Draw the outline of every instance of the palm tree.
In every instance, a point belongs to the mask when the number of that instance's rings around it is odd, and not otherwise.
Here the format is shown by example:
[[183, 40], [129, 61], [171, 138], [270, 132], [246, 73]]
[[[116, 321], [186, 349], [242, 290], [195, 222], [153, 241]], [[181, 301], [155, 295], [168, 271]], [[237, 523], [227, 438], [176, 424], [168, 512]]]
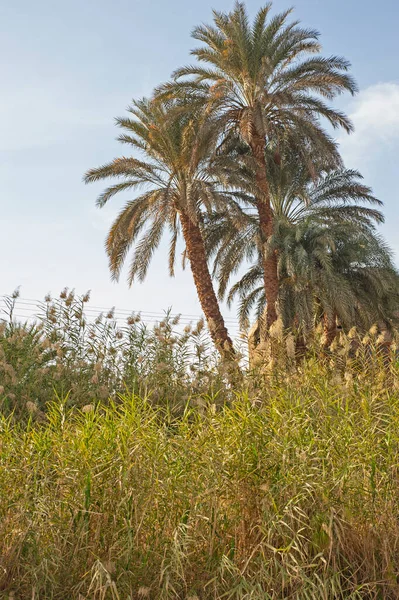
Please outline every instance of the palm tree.
[[100, 167], [88, 171], [85, 176], [86, 183], [110, 178], [120, 180], [108, 188], [98, 197], [97, 205], [102, 208], [116, 193], [128, 191], [134, 191], [144, 187], [145, 191], [126, 204], [113, 224], [106, 241], [106, 246], [112, 278], [118, 279], [129, 250], [134, 246], [134, 251], [127, 280], [131, 286], [135, 279], [144, 280], [153, 254], [160, 242], [165, 229], [170, 230], [169, 271], [173, 277], [177, 242], [181, 230], [185, 244], [185, 254], [189, 260], [200, 303], [208, 324], [211, 335], [221, 355], [230, 358], [234, 355], [233, 344], [225, 325], [209, 272], [202, 233], [202, 211], [222, 206], [228, 193], [222, 189], [212, 162], [217, 135], [211, 120], [202, 120], [200, 113], [192, 114], [177, 111], [173, 103], [162, 103], [144, 99], [136, 102], [128, 109], [134, 118], [119, 118], [116, 123], [125, 131], [118, 139], [144, 154], [144, 161], [131, 157], [122, 157]]
[[[391, 251], [382, 238], [370, 229], [342, 228], [336, 232], [336, 237], [332, 254], [331, 270], [335, 275], [335, 280], [328, 280], [328, 286], [334, 293], [327, 294], [327, 285], [319, 286], [319, 302], [324, 322], [325, 346], [329, 348], [336, 335], [338, 322], [348, 331], [354, 324], [364, 330], [377, 323], [384, 330], [390, 330], [399, 323], [395, 311], [399, 301], [399, 275], [394, 265]], [[344, 290], [347, 301], [342, 303], [343, 296], [340, 290]], [[339, 288], [334, 288], [334, 283], [339, 284]]]
[[[280, 165], [276, 165], [271, 156], [268, 161], [271, 201], [275, 224], [272, 247], [278, 251], [279, 309], [285, 327], [299, 326], [306, 331], [311, 329], [318, 312], [325, 320], [326, 345], [333, 340], [337, 316], [344, 326], [350, 327], [355, 324], [365, 327], [378, 320], [388, 323], [393, 315], [393, 297], [398, 298], [399, 281], [390, 252], [383, 241], [375, 232], [375, 225], [384, 219], [377, 208], [363, 204], [382, 204], [372, 194], [370, 189], [362, 183], [359, 172], [345, 169], [323, 172], [314, 180], [296, 155], [284, 156]], [[246, 209], [236, 203], [231, 203], [228, 212], [210, 214], [207, 225], [207, 252], [215, 257], [214, 272], [219, 282], [219, 293], [223, 297], [232, 274], [236, 272], [245, 260], [255, 263], [231, 289], [228, 296], [228, 303], [238, 296], [240, 300], [239, 314], [242, 327], [247, 327], [250, 310], [256, 306], [258, 319], [262, 313], [266, 302], [263, 284], [263, 265], [257, 216], [247, 199]]]
[[[379, 236], [370, 229], [358, 230], [353, 223], [340, 224], [329, 231], [307, 220], [286, 235], [281, 241], [282, 256], [279, 261], [279, 308], [284, 327], [296, 330], [303, 337], [308, 337], [316, 323], [322, 320], [324, 327], [324, 345], [327, 349], [336, 337], [338, 323], [348, 331], [353, 325], [364, 331], [377, 322], [385, 330], [389, 330], [399, 322], [395, 310], [399, 301], [399, 275], [393, 264], [391, 253]], [[260, 260], [231, 288], [228, 297], [229, 303], [236, 297], [240, 298], [240, 319], [242, 326], [247, 325], [249, 312], [255, 306], [259, 320], [265, 305], [264, 289], [262, 285], [262, 265]], [[252, 331], [252, 343], [255, 347], [260, 341], [259, 324]]]
[[273, 216], [271, 207], [270, 184], [265, 155], [266, 146], [274, 145], [275, 159], [279, 163], [281, 146], [287, 139], [299, 149], [303, 148], [304, 159], [310, 146], [315, 154], [329, 154], [339, 167], [340, 160], [333, 142], [321, 127], [319, 118], [324, 117], [334, 128], [342, 127], [349, 133], [353, 126], [344, 114], [331, 108], [323, 99], [330, 100], [343, 91], [356, 92], [356, 84], [348, 73], [349, 63], [341, 57], [324, 58], [318, 55], [320, 48], [317, 31], [301, 28], [298, 21], [287, 23], [290, 9], [271, 18], [271, 3], [260, 9], [251, 26], [244, 4], [237, 1], [232, 13], [214, 12], [214, 26], [200, 25], [193, 30], [193, 37], [203, 43], [201, 47], [192, 51], [193, 56], [208, 66], [194, 65], [178, 69], [174, 74], [175, 81], [159, 88], [160, 97], [190, 97], [192, 103], [206, 102], [208, 109], [218, 116], [222, 131], [237, 130], [250, 149], [255, 163], [257, 190], [256, 206], [262, 243], [263, 282], [267, 303], [265, 330], [277, 319], [278, 282], [276, 254], [268, 248], [268, 241], [273, 234]]

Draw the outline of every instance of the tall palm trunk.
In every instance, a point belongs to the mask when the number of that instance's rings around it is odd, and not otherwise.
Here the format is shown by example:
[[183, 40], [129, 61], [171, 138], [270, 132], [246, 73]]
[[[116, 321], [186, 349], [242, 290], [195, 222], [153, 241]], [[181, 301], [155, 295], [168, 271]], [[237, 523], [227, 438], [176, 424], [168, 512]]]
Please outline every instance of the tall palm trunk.
[[265, 156], [265, 141], [263, 137], [258, 135], [253, 135], [251, 142], [251, 150], [256, 162], [256, 183], [261, 195], [257, 199], [257, 208], [261, 232], [263, 260], [263, 273], [266, 302], [266, 306], [265, 327], [267, 332], [272, 324], [277, 320], [277, 305], [279, 286], [277, 268], [277, 257], [275, 252], [271, 253], [266, 251], [266, 244], [273, 233], [273, 215], [271, 207], [270, 192], [267, 176], [267, 170]]
[[187, 254], [190, 262], [191, 269], [201, 306], [207, 321], [210, 333], [217, 349], [224, 358], [231, 359], [235, 355], [232, 341], [228, 334], [214, 289], [208, 266], [202, 233], [199, 225], [194, 223], [184, 211], [180, 211], [180, 218], [183, 234], [185, 241]]
[[324, 325], [324, 341], [323, 345], [325, 349], [329, 348], [334, 340], [337, 334], [336, 315], [335, 313], [330, 314], [324, 313], [323, 317]]
[[303, 330], [300, 325], [298, 315], [296, 314], [293, 321], [293, 330], [295, 333], [295, 353], [296, 361], [299, 362], [306, 356], [307, 348], [307, 344]]
[[389, 367], [391, 362], [391, 356], [390, 352], [392, 345], [393, 339], [392, 332], [388, 327], [386, 322], [380, 321], [378, 325], [380, 332], [380, 334], [377, 342], [378, 344], [380, 355], [382, 356], [384, 365], [385, 367]]

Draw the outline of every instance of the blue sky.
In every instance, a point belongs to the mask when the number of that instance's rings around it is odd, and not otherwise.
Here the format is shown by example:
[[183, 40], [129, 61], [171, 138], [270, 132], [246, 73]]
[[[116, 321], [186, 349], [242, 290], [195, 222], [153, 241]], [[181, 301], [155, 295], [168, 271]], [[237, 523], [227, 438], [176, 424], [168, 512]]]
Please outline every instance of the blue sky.
[[[95, 208], [95, 199], [102, 186], [83, 186], [82, 175], [86, 169], [101, 164], [126, 151], [117, 144], [113, 117], [121, 116], [132, 98], [150, 94], [153, 86], [167, 79], [174, 68], [190, 61], [189, 51], [193, 44], [189, 34], [194, 24], [211, 21], [211, 7], [228, 11], [234, 4], [229, 0], [184, 1], [92, 0], [17, 0], [13, 2], [0, 1], [0, 45], [2, 90], [0, 96], [0, 296], [21, 285], [21, 296], [40, 299], [49, 291], [56, 295], [64, 286], [74, 287], [79, 293], [92, 289], [92, 304], [158, 312], [172, 305], [174, 312], [198, 315], [200, 311], [190, 272], [178, 272], [174, 280], [168, 278], [166, 245], [155, 256], [147, 281], [129, 289], [123, 279], [117, 284], [110, 282], [103, 245], [106, 232], [124, 200], [116, 198], [102, 211]], [[395, 0], [382, 0], [378, 3], [367, 0], [296, 0], [294, 13], [303, 23], [320, 31], [324, 55], [339, 54], [351, 61], [361, 91], [356, 98], [342, 97], [337, 104], [352, 116], [357, 130], [351, 137], [339, 135], [343, 155], [349, 167], [357, 167], [385, 205], [386, 225], [381, 229], [399, 258], [399, 205], [396, 178], [399, 143], [399, 40], [397, 33], [399, 3]], [[292, 5], [288, 0], [275, 0], [273, 9], [280, 11]], [[252, 15], [261, 4], [253, 0], [246, 3]]]

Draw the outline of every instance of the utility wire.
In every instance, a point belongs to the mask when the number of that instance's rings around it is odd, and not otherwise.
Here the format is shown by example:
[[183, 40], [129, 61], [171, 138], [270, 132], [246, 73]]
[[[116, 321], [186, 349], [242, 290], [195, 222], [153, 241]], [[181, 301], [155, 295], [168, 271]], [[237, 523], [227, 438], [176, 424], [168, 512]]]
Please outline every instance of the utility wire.
[[[164, 318], [166, 314], [166, 311], [162, 312], [123, 309], [112, 307], [85, 306], [84, 311], [87, 312], [96, 312], [97, 314], [107, 312], [114, 309], [114, 312], [122, 315], [125, 314], [129, 316], [133, 314], [138, 314], [152, 316], [156, 318]], [[39, 308], [43, 309], [48, 304], [44, 301], [40, 301], [31, 299], [19, 298], [17, 300], [17, 305], [22, 305], [30, 307]], [[171, 318], [172, 317], [180, 316], [185, 319], [190, 318], [199, 320], [202, 316], [197, 314], [181, 313], [170, 313]], [[239, 323], [236, 319], [227, 317], [224, 320], [233, 324]], [[0, 300], [4, 300], [8, 297], [5, 295], [1, 295]], [[51, 300], [58, 300], [56, 298]]]
[[[97, 317], [101, 314], [108, 314], [112, 309], [115, 320], [120, 320], [125, 319], [134, 314], [140, 315], [141, 321], [147, 324], [151, 324], [164, 319], [167, 313], [166, 311], [162, 312], [121, 309], [84, 305], [84, 313], [92, 318]], [[44, 301], [24, 298], [17, 298], [15, 306], [14, 316], [20, 319], [34, 319], [38, 317], [41, 310], [42, 314], [48, 304]], [[190, 323], [194, 320], [200, 320], [203, 316], [185, 313], [168, 313], [171, 318], [179, 317], [179, 323], [185, 325]], [[229, 328], [239, 330], [240, 328], [237, 319], [226, 318], [225, 321]], [[0, 311], [7, 308], [5, 300], [11, 297], [6, 295], [0, 295]], [[51, 300], [58, 300], [56, 298]]]

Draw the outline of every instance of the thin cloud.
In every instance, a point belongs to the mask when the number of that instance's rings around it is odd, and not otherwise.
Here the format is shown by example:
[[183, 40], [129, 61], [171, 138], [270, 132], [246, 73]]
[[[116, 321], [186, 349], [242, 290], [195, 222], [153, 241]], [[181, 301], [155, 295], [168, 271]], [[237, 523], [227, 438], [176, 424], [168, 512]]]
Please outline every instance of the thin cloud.
[[377, 84], [362, 90], [354, 101], [352, 106], [349, 110], [350, 116], [355, 127], [355, 132], [349, 136], [342, 135], [339, 139], [341, 151], [347, 163], [351, 166], [356, 166], [356, 162], [375, 161], [377, 157], [389, 147], [399, 142], [399, 84], [391, 82]]

